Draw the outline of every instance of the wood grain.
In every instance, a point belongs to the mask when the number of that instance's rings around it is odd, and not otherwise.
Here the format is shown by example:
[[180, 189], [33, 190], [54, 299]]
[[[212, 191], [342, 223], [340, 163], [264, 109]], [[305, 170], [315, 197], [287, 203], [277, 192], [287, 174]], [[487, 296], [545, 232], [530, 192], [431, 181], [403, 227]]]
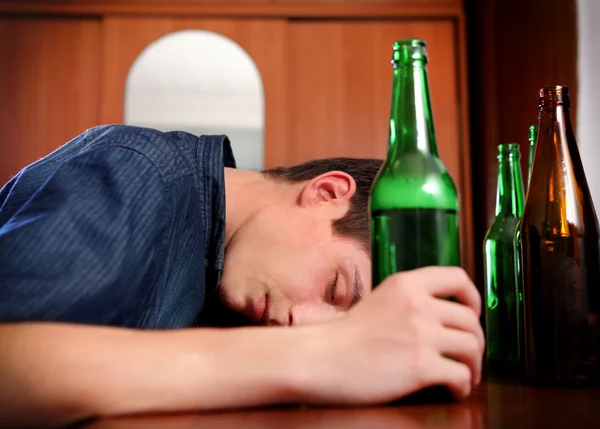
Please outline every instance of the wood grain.
[[100, 60], [100, 21], [93, 19], [32, 19], [0, 18], [0, 56], [3, 60], [0, 69], [0, 183], [4, 183], [26, 165], [38, 159], [90, 127], [97, 125], [99, 120]]

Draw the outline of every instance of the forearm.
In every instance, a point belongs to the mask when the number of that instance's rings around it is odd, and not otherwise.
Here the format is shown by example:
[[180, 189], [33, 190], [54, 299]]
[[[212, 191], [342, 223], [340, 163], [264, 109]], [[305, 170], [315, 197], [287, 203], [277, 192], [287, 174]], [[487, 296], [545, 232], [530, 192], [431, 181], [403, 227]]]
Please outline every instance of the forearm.
[[36, 415], [40, 421], [61, 424], [90, 416], [153, 412], [218, 409], [298, 401], [304, 393], [309, 368], [318, 348], [308, 328], [243, 328], [223, 330], [209, 329], [193, 329], [177, 331], [146, 331], [54, 324], [0, 325], [0, 411], [0, 423], [6, 424], [8, 419], [20, 419], [27, 415]]

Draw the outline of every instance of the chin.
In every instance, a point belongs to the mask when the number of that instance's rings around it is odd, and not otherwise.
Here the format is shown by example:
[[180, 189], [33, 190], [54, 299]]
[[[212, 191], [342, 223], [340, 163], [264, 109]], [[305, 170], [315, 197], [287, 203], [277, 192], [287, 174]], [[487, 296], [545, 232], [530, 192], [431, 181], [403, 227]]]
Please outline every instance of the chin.
[[235, 299], [230, 292], [226, 282], [221, 281], [218, 291], [218, 295], [221, 302], [229, 308], [234, 310], [239, 311], [238, 309], [239, 305], [236, 305]]
[[226, 281], [224, 282], [222, 281], [219, 288], [218, 293], [219, 298], [222, 304], [229, 309], [242, 314], [248, 317], [247, 306], [248, 299], [239, 291], [232, 291], [228, 286], [229, 283]]

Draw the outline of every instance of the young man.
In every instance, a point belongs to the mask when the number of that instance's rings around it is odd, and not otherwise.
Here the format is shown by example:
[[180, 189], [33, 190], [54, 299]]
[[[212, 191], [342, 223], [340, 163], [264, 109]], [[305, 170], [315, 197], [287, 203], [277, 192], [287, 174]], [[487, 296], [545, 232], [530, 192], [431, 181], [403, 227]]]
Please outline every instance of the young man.
[[[433, 267], [392, 275], [371, 294], [367, 197], [380, 160], [330, 159], [260, 173], [237, 170], [226, 136], [201, 136], [124, 126], [94, 127], [17, 174], [0, 192], [0, 386], [0, 422], [63, 423], [91, 416], [127, 413], [205, 410], [294, 402], [361, 405], [390, 401], [430, 385], [445, 384], [459, 397], [464, 397], [479, 380], [484, 337], [478, 320], [481, 303], [476, 289], [462, 269]], [[224, 307], [259, 325], [270, 325], [268, 329], [246, 326], [221, 329]], [[453, 295], [460, 303], [439, 299]]]

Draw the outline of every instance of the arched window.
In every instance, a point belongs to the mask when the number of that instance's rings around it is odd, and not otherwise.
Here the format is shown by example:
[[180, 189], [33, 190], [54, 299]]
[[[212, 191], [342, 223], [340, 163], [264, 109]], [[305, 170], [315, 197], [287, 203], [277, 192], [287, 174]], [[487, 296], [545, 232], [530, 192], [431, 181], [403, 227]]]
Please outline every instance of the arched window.
[[196, 134], [227, 134], [230, 138], [239, 169], [256, 170], [264, 168], [264, 103], [263, 86], [259, 72], [251, 57], [238, 44], [219, 34], [202, 30], [186, 30], [169, 34], [153, 42], [140, 54], [129, 71], [125, 89], [124, 124], [149, 127], [165, 131], [178, 130]]

